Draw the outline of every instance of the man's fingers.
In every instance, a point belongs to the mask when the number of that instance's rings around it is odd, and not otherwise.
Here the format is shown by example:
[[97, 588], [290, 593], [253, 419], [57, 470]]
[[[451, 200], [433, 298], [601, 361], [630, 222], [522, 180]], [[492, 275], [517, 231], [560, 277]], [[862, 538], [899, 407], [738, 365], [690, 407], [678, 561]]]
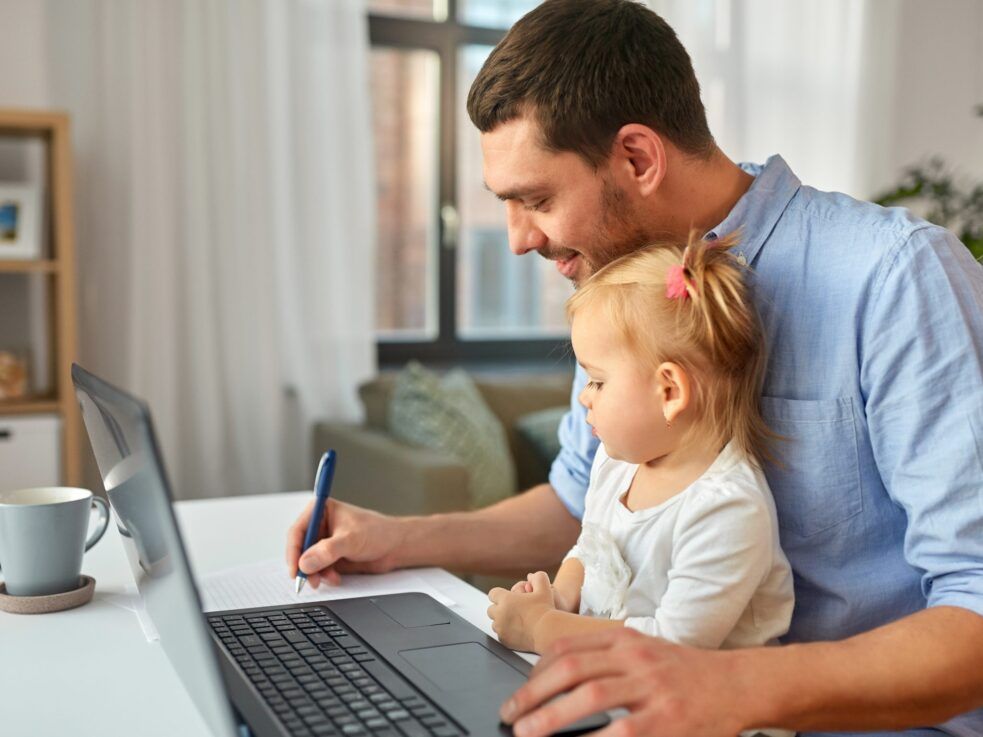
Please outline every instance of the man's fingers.
[[299, 562], [300, 569], [307, 575], [318, 572], [332, 565], [341, 558], [345, 557], [349, 540], [348, 536], [344, 534], [320, 540], [312, 546], [300, 557]]
[[518, 737], [542, 737], [553, 733], [562, 727], [592, 714], [624, 704], [627, 695], [633, 691], [632, 679], [624, 677], [597, 677], [583, 683], [567, 694], [521, 717], [513, 725], [514, 734]]
[[595, 679], [620, 673], [624, 666], [622, 661], [609, 653], [585, 652], [576, 652], [565, 656], [561, 660], [555, 661], [552, 667], [534, 674], [502, 707], [501, 714], [503, 720], [510, 723], [557, 695], [569, 691], [580, 684]]
[[534, 677], [550, 668], [556, 661], [570, 654], [589, 652], [600, 653], [594, 651], [603, 651], [611, 648], [621, 639], [637, 633], [618, 628], [611, 628], [572, 637], [559, 639], [546, 650], [531, 672], [530, 677]]
[[527, 593], [527, 581], [520, 581], [512, 585], [511, 592], [516, 593]]
[[496, 604], [500, 602], [504, 596], [511, 592], [503, 588], [499, 587], [495, 587], [489, 591], [488, 597], [490, 601]]
[[651, 730], [653, 721], [652, 713], [633, 712], [633, 713], [614, 720], [608, 725], [599, 731], [591, 733], [591, 737], [620, 737], [624, 735], [638, 735], [645, 734]]

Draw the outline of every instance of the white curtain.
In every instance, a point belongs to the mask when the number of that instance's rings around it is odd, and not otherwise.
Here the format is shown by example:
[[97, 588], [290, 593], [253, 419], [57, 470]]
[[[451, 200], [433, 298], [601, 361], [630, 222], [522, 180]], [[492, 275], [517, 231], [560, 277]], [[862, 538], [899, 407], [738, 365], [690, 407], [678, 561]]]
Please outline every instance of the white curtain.
[[858, 197], [871, 196], [877, 174], [885, 169], [892, 122], [899, 16], [903, 9], [902, 3], [869, 0], [648, 0], [648, 4], [672, 25], [693, 59], [713, 132], [723, 151], [735, 160], [763, 162], [770, 154], [780, 153], [804, 182], [822, 189], [842, 191]]
[[282, 491], [311, 481], [305, 453], [310, 424], [315, 418], [356, 419], [359, 413], [354, 387], [374, 373], [374, 192], [369, 110], [367, 22], [362, 0], [48, 0], [51, 101], [71, 112], [75, 139], [82, 363], [150, 402], [175, 494], [180, 498]]

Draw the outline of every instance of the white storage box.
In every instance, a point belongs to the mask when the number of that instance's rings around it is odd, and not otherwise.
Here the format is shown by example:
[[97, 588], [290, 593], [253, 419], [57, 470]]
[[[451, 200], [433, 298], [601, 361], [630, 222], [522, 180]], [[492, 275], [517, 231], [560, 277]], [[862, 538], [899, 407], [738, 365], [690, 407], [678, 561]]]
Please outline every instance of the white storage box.
[[55, 415], [19, 416], [0, 416], [0, 492], [24, 488], [43, 486], [57, 486], [61, 484], [61, 419]]

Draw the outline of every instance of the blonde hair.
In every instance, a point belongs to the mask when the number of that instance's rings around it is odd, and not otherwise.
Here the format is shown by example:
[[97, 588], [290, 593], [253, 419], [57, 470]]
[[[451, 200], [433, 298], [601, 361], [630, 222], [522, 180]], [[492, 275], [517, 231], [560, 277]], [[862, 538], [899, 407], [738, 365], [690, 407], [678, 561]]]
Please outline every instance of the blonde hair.
[[[632, 353], [650, 363], [652, 370], [667, 361], [679, 364], [692, 378], [694, 401], [701, 419], [694, 424], [694, 431], [704, 432], [721, 446], [731, 440], [754, 461], [774, 460], [768, 445], [779, 437], [769, 430], [762, 417], [759, 404], [766, 362], [766, 352], [761, 328], [745, 276], [747, 270], [726, 250], [737, 243], [737, 237], [733, 235], [708, 243], [692, 235], [686, 247], [668, 243], [655, 243], [626, 255], [600, 269], [569, 298], [566, 307], [569, 320], [589, 304], [601, 307], [608, 324], [619, 333]], [[676, 291], [668, 290], [672, 282]]]

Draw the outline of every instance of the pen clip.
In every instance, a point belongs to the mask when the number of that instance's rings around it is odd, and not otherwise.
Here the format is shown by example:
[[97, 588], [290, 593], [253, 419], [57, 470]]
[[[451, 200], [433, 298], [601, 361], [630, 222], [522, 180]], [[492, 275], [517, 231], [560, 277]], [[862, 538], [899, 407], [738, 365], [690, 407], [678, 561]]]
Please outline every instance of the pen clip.
[[320, 460], [315, 474], [314, 485], [313, 489], [315, 494], [317, 493], [318, 483], [325, 468], [329, 456], [329, 452], [325, 452], [322, 456]]

